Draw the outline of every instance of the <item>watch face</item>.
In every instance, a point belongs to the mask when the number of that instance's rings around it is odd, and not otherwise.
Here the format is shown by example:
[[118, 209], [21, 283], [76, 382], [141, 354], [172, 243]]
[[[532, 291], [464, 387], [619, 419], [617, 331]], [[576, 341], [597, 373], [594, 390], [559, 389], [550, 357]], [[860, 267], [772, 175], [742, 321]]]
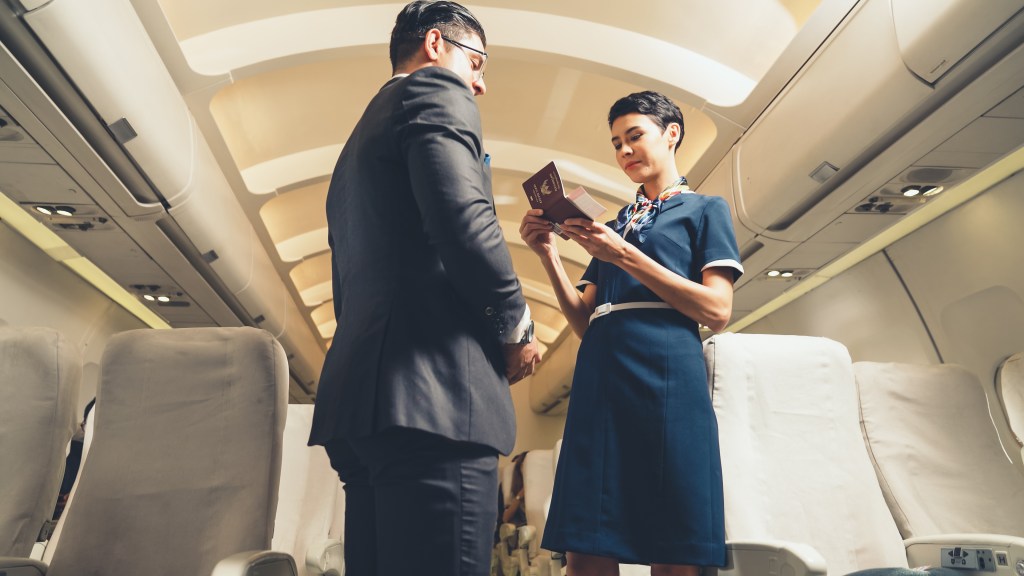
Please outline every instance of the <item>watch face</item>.
[[527, 327], [522, 339], [521, 338], [520, 344], [527, 344], [532, 342], [534, 338], [534, 322], [535, 321], [531, 320]]

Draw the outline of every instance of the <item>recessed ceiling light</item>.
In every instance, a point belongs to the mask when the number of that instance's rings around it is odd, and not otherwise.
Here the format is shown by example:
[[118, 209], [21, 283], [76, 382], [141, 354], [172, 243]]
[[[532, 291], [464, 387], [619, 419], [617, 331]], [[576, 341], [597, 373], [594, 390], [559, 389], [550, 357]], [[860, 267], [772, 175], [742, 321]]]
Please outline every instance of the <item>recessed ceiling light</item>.
[[908, 186], [901, 189], [901, 193], [906, 197], [914, 197], [920, 194], [922, 190], [919, 186]]
[[927, 186], [922, 189], [922, 195], [926, 197], [930, 197], [938, 194], [942, 192], [944, 188], [941, 186]]
[[795, 274], [791, 271], [782, 271], [781, 273], [781, 277], [786, 278], [792, 277]]
[[146, 300], [151, 302], [156, 300], [157, 299], [153, 296], [149, 294], [146, 294], [142, 297]]
[[53, 209], [51, 207], [45, 206], [34, 206], [35, 210], [45, 215], [50, 215], [53, 213]]
[[74, 215], [76, 211], [74, 207], [68, 206], [56, 206], [54, 210], [59, 215], [69, 217]]
[[770, 277], [777, 277], [781, 274], [780, 271], [776, 270], [769, 270], [766, 274]]
[[163, 296], [158, 296], [157, 299], [160, 302], [165, 303], [170, 301], [170, 298], [162, 295]]

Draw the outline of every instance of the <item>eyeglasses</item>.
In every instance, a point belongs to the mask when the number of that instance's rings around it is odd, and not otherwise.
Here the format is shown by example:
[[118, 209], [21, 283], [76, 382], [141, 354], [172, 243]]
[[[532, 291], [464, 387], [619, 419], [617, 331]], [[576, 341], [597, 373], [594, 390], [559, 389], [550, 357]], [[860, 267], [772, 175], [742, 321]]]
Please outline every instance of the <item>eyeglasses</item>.
[[467, 52], [467, 57], [471, 64], [472, 70], [474, 74], [474, 81], [479, 81], [483, 79], [484, 75], [484, 70], [486, 63], [487, 53], [453, 40], [447, 37], [442, 35], [441, 38], [450, 43], [466, 51], [466, 50], [471, 51], [482, 56], [480, 60], [472, 59]]

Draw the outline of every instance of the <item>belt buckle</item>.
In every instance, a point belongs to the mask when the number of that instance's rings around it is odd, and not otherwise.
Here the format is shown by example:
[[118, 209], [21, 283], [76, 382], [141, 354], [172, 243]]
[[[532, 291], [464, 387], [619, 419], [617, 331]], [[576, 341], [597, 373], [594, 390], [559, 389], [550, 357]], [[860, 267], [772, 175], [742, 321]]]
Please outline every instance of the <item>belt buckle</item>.
[[596, 307], [594, 313], [594, 318], [600, 317], [609, 314], [612, 310], [612, 303], [605, 303]]

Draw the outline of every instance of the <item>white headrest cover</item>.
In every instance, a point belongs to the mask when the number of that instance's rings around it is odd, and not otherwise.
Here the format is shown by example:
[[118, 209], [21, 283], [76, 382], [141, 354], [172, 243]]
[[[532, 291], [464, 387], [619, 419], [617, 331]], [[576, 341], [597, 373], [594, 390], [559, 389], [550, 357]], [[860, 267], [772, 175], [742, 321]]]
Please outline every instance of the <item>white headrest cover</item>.
[[851, 361], [846, 348], [829, 339], [794, 336], [719, 334], [704, 343], [714, 404], [719, 423], [726, 507], [725, 526], [728, 540], [781, 540], [810, 544], [826, 559], [830, 575], [875, 567], [907, 567], [902, 541], [883, 498], [861, 436]]
[[535, 538], [530, 547], [531, 553], [536, 553], [543, 535], [547, 517], [547, 509], [553, 489], [554, 473], [551, 450], [532, 450], [527, 453], [522, 466], [523, 481], [525, 494], [525, 511], [527, 523], [536, 527], [537, 533]]
[[29, 556], [43, 523], [52, 515], [63, 474], [66, 446], [74, 431], [79, 388], [82, 368], [79, 353], [56, 331], [46, 328], [26, 328], [2, 327], [0, 331], [0, 450], [4, 471], [0, 476], [0, 556]]
[[1017, 353], [1006, 359], [1001, 365], [997, 374], [997, 390], [1006, 420], [1016, 439], [1019, 446], [1024, 446], [1024, 353]]
[[273, 530], [281, 461], [281, 440], [285, 422], [288, 373], [284, 351], [268, 332], [251, 328], [195, 328], [167, 330], [136, 330], [117, 334], [108, 341], [102, 360], [97, 395], [94, 439], [80, 472], [76, 494], [66, 511], [62, 537], [48, 570], [48, 576], [91, 574], [147, 574], [153, 576], [210, 573], [217, 562], [232, 553], [269, 548]]
[[880, 482], [904, 538], [947, 533], [987, 533], [1013, 535], [1024, 535], [1024, 479], [1003, 451], [990, 416], [985, 394], [974, 374], [963, 367], [952, 365], [927, 366], [892, 363], [859, 362], [855, 365], [864, 430]]
[[337, 474], [331, 467], [329, 459], [323, 447], [306, 445], [310, 434], [314, 406], [310, 404], [289, 404], [287, 412], [287, 419], [284, 431], [280, 487], [272, 549], [289, 553], [296, 559], [300, 576], [305, 576], [306, 567], [303, 561], [311, 545], [327, 540], [338, 508], [336, 500], [338, 496], [337, 484], [341, 484]]

